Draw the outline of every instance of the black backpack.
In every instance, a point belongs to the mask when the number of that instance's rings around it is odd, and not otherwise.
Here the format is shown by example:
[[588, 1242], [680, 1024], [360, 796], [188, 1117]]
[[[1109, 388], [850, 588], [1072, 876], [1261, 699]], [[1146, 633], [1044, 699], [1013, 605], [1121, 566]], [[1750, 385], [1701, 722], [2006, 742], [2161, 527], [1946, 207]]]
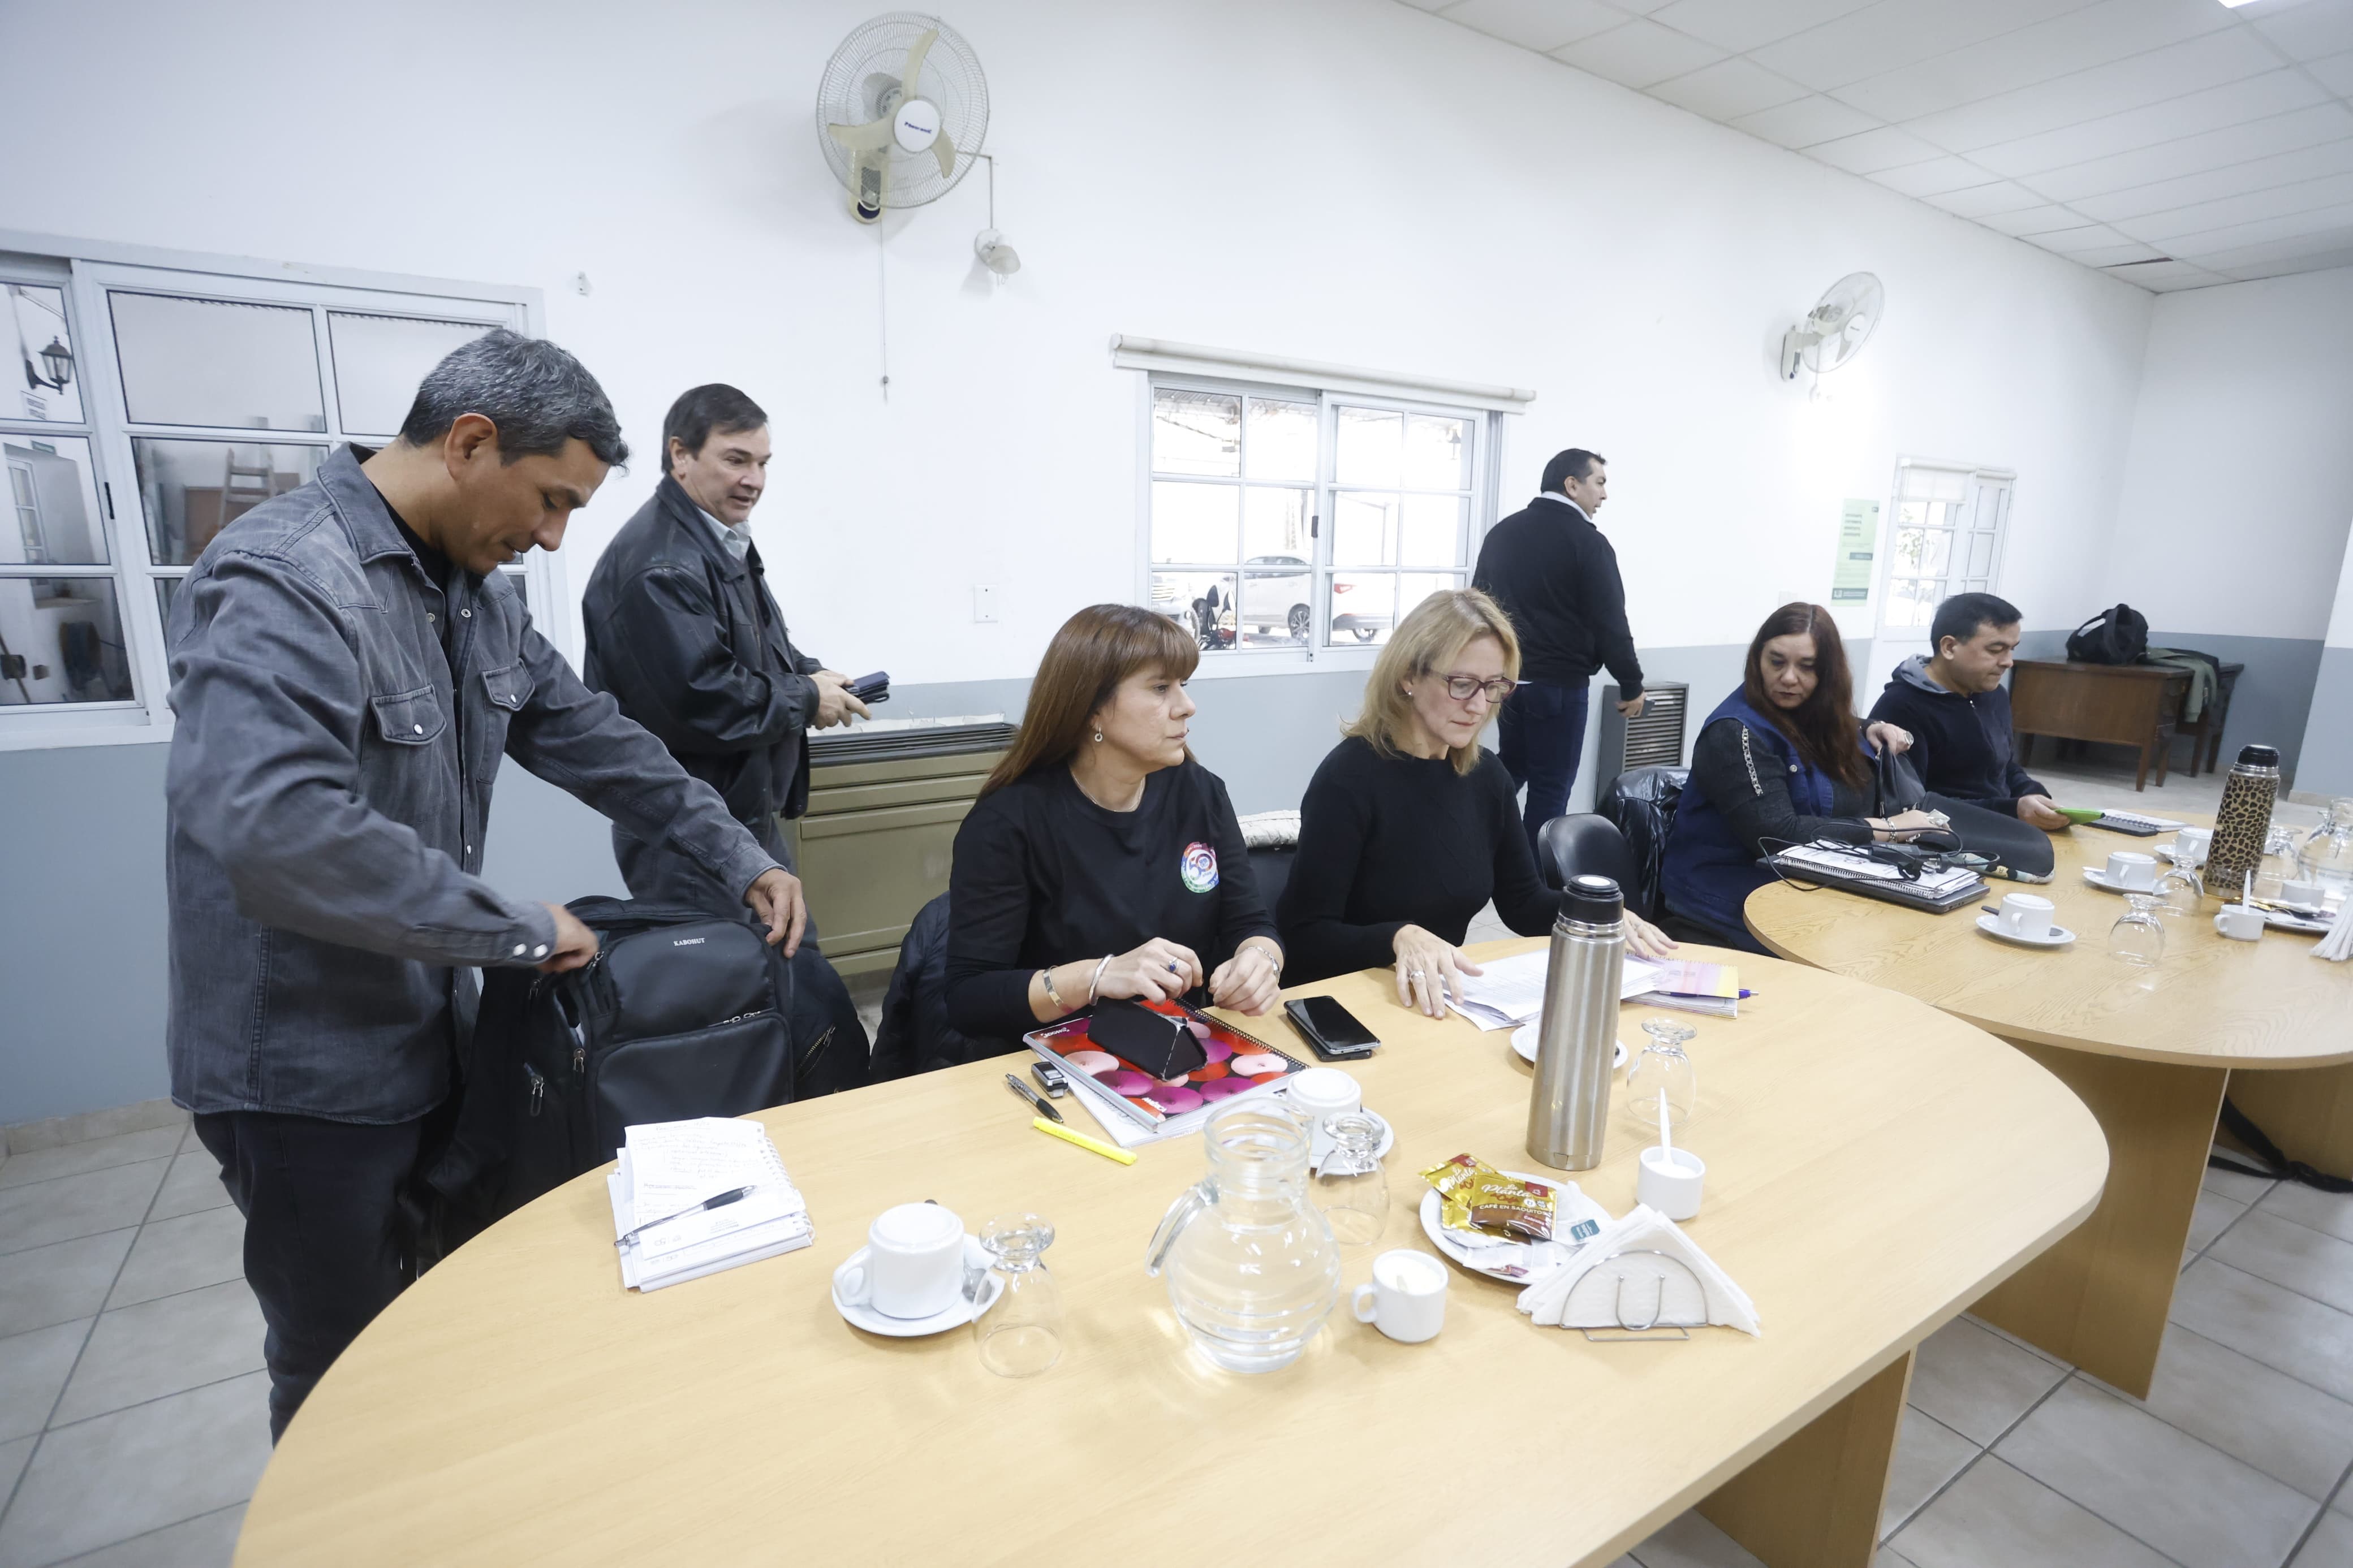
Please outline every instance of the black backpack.
[[2149, 644], [2147, 617], [2120, 603], [2084, 624], [2067, 639], [2066, 655], [2070, 661], [2101, 665], [2129, 665], [2141, 661]]
[[865, 1081], [865, 1037], [852, 1012], [848, 1027], [802, 1017], [796, 976], [799, 956], [824, 964], [811, 943], [791, 961], [765, 942], [761, 925], [695, 909], [597, 897], [577, 900], [566, 907], [599, 937], [598, 955], [581, 970], [554, 976], [518, 967], [487, 970], [470, 1048], [463, 1058], [449, 1142], [429, 1165], [427, 1182], [442, 1204], [438, 1252], [552, 1188], [615, 1157], [628, 1124], [699, 1117], [739, 1115]]

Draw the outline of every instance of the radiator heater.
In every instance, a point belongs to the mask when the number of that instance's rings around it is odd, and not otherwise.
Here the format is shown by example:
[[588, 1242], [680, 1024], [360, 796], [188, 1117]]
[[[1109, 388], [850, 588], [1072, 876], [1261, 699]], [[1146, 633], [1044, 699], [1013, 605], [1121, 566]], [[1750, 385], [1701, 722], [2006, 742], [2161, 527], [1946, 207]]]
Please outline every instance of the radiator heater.
[[1594, 800], [1601, 800], [1620, 773], [1644, 766], [1686, 766], [1684, 747], [1689, 685], [1679, 682], [1655, 682], [1645, 687], [1646, 703], [1640, 716], [1630, 720], [1619, 713], [1620, 689], [1612, 684], [1603, 689], [1599, 717], [1599, 753], [1594, 781]]

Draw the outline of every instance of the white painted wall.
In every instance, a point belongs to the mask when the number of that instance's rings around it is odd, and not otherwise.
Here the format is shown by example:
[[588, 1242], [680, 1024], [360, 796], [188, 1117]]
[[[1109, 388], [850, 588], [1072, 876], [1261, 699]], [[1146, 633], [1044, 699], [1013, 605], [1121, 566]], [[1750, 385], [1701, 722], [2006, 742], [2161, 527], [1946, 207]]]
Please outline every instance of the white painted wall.
[[[2035, 611], [2083, 600], [2109, 540], [2151, 297], [1834, 171], [1385, 0], [959, 1], [951, 14], [989, 72], [1000, 223], [1028, 265], [1001, 289], [977, 275], [969, 247], [986, 203], [981, 177], [875, 234], [849, 223], [815, 143], [809, 110], [819, 68], [869, 0], [702, 0], [660, 10], [542, 0], [375, 10], [240, 0], [198, 8], [88, 0], [6, 12], [10, 53], [46, 63], [16, 77], [0, 206], [14, 227], [216, 252], [543, 287], [549, 327], [605, 380], [644, 459], [575, 522], [570, 584], [649, 489], [659, 416], [679, 389], [712, 378], [743, 384], [788, 433], [760, 525], [800, 637], [841, 668], [890, 668], [900, 683], [1023, 676], [1071, 607], [1133, 593], [1136, 441], [1134, 374], [1110, 369], [1105, 340], [1116, 331], [1533, 387], [1543, 395], [1509, 435], [1507, 510], [1553, 449], [1581, 443], [1612, 459], [1610, 510], [1639, 639], [1654, 647], [1741, 643], [1773, 603], [1826, 595], [1841, 499], [1885, 495], [1899, 454], [2007, 466], [2021, 473], [2002, 590]], [[1867, 268], [1888, 286], [1885, 325], [1822, 402], [1772, 374], [1777, 337], [1835, 277]], [[878, 395], [877, 261], [889, 274], [892, 398]], [[1002, 624], [971, 624], [972, 584], [1002, 584]]]
[[[2156, 307], [2116, 523], [2116, 546], [2103, 592], [2082, 614], [2121, 600], [2147, 614], [2151, 626], [2177, 631], [2353, 643], [2353, 614], [2337, 586], [2353, 515], [2353, 268], [2160, 296]], [[2218, 572], [2211, 563], [2225, 552], [2230, 563]]]
[[2353, 648], [2353, 548], [2347, 547], [2348, 541], [2340, 539], [2343, 558], [2334, 592], [2333, 607], [2327, 624], [2325, 638], [2326, 646], [2334, 648]]

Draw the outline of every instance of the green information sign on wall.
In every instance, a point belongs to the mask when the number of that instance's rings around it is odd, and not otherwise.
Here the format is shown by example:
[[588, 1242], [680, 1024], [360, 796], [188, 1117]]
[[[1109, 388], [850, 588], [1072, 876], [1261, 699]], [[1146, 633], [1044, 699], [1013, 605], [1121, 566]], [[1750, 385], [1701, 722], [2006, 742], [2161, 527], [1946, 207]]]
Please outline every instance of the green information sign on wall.
[[1881, 507], [1877, 500], [1851, 499], [1843, 502], [1831, 593], [1831, 604], [1862, 603], [1868, 601], [1873, 585], [1873, 567]]

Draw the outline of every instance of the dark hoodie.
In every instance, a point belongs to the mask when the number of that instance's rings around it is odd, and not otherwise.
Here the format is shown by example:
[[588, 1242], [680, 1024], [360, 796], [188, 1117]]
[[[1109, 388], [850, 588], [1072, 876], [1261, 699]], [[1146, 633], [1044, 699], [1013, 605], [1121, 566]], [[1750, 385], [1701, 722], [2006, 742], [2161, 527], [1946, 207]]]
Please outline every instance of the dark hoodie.
[[1927, 674], [1927, 656], [1915, 656], [1897, 667], [1869, 715], [1871, 721], [1885, 721], [1910, 731], [1915, 739], [1908, 755], [1927, 791], [2015, 816], [2021, 795], [2049, 795], [2049, 789], [2028, 774], [2015, 761], [2010, 704], [2005, 687], [1968, 696], [1948, 690]]

